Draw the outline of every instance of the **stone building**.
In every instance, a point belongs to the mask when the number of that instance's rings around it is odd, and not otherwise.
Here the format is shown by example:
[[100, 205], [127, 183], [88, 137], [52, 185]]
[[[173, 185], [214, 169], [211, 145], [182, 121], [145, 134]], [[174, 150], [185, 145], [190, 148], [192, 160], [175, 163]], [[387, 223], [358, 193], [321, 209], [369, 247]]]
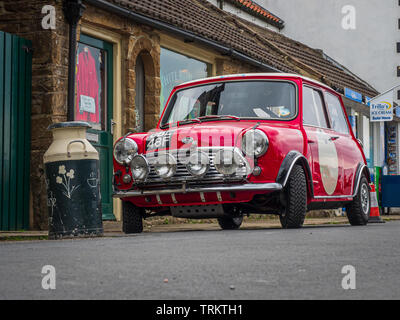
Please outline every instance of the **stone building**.
[[[264, 22], [270, 21], [271, 29], [254, 24], [223, 10], [205, 0], [84, 0], [80, 10], [70, 10], [76, 5], [81, 5], [82, 0], [0, 0], [0, 30], [31, 40], [33, 53], [31, 124], [32, 129], [30, 186], [31, 200], [30, 220], [31, 228], [47, 229], [47, 210], [46, 187], [44, 176], [43, 155], [51, 142], [51, 135], [46, 129], [52, 123], [69, 120], [88, 120], [93, 126], [87, 137], [100, 150], [102, 178], [102, 200], [105, 219], [120, 218], [120, 202], [111, 199], [112, 153], [113, 141], [125, 133], [151, 129], [156, 126], [162, 108], [173, 86], [182, 82], [202, 77], [246, 72], [286, 72], [297, 73], [324, 82], [339, 92], [343, 92], [344, 87], [351, 88], [368, 96], [375, 96], [378, 92], [363, 80], [341, 68], [325, 57], [322, 52], [290, 39], [274, 31], [277, 26], [283, 26], [283, 21], [274, 15], [264, 15]], [[68, 104], [68, 92], [70, 56], [70, 17], [74, 12], [78, 16], [82, 13], [77, 26], [77, 43], [72, 52], [76, 59], [75, 74], [76, 81], [74, 103]], [[54, 28], [42, 23], [50, 18], [55, 18]]]

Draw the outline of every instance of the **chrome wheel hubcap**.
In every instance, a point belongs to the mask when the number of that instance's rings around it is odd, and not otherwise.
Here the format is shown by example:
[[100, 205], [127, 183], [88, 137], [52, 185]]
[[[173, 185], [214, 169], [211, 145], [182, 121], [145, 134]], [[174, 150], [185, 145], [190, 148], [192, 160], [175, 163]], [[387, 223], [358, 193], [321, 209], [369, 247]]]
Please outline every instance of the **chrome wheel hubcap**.
[[369, 210], [369, 192], [368, 188], [366, 184], [363, 184], [361, 188], [361, 204], [363, 212], [363, 213], [367, 215]]

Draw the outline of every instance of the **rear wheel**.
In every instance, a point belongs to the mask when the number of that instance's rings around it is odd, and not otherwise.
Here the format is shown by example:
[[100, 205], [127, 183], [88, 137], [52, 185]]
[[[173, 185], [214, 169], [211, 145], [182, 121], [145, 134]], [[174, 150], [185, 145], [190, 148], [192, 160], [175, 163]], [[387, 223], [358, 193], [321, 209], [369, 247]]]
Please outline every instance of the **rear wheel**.
[[243, 221], [243, 216], [231, 217], [227, 216], [229, 217], [224, 217], [218, 218], [218, 222], [221, 228], [225, 230], [232, 230], [239, 229]]
[[306, 215], [307, 207], [307, 189], [305, 173], [301, 165], [295, 165], [290, 175], [284, 190], [283, 191], [283, 197], [284, 207], [280, 215], [280, 221], [283, 228], [298, 228], [302, 227]]
[[140, 208], [135, 206], [131, 203], [126, 201], [123, 201], [123, 232], [127, 234], [137, 233], [141, 233], [143, 230], [143, 210]]
[[349, 221], [351, 225], [356, 226], [365, 225], [367, 224], [370, 210], [370, 198], [369, 185], [367, 180], [365, 176], [363, 176], [360, 181], [360, 183], [358, 191], [352, 202], [346, 207], [346, 213]]

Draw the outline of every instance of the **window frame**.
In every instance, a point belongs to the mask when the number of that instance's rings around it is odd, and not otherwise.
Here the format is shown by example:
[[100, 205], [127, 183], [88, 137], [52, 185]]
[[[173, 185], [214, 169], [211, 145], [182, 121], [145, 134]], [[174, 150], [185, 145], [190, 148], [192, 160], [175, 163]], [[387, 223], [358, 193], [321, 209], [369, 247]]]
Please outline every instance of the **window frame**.
[[[169, 122], [165, 122], [169, 117], [172, 110], [172, 102], [176, 103], [175, 102], [175, 98], [177, 93], [183, 90], [197, 87], [224, 83], [237, 82], [284, 82], [289, 83], [293, 85], [295, 90], [295, 113], [291, 118], [283, 120], [284, 119], [273, 119], [257, 117], [240, 117], [240, 119], [247, 120], [259, 120], [268, 121], [289, 122], [295, 120], [299, 115], [299, 86], [295, 81], [283, 79], [238, 79], [236, 80], [213, 81], [192, 86], [182, 88], [171, 92], [169, 99], [168, 104], [165, 108], [165, 112], [163, 113], [159, 123], [159, 127], [169, 124]], [[214, 120], [217, 121], [218, 119]]]
[[[320, 128], [326, 130], [332, 130], [331, 124], [331, 120], [329, 116], [325, 99], [325, 91], [320, 88], [316, 86], [311, 85], [307, 83], [308, 84], [303, 84], [302, 105], [302, 125], [311, 127]], [[304, 99], [304, 88], [308, 88], [315, 91], [319, 92], [321, 99], [322, 103], [322, 107], [324, 115], [327, 125], [327, 127], [324, 127], [316, 125], [308, 124], [304, 123], [304, 103], [303, 105]]]
[[[351, 135], [352, 129], [350, 125], [349, 127], [348, 116], [344, 109], [344, 105], [342, 103], [341, 98], [336, 95], [326, 90], [324, 90], [323, 94], [325, 103], [326, 111], [329, 118], [330, 125], [330, 129], [336, 133], [344, 135]], [[337, 131], [337, 130], [333, 128], [332, 123], [333, 123], [330, 115], [327, 100], [327, 96], [328, 94], [337, 99], [341, 108], [341, 112], [343, 116], [344, 122], [347, 129], [347, 131], [346, 133]]]

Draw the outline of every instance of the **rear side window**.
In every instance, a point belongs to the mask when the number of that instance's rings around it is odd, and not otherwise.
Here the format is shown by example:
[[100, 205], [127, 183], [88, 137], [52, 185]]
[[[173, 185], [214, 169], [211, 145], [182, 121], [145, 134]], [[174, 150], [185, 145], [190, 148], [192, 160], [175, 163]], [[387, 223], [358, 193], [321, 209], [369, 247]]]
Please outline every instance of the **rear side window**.
[[317, 90], [307, 87], [303, 87], [303, 123], [307, 125], [317, 126], [318, 127], [327, 128], [328, 126], [323, 104], [322, 94]]
[[331, 125], [332, 129], [340, 133], [347, 134], [349, 133], [349, 131], [347, 123], [345, 119], [345, 115], [343, 111], [339, 98], [329, 93], [326, 93], [325, 95], [328, 112], [329, 115], [331, 120]]

